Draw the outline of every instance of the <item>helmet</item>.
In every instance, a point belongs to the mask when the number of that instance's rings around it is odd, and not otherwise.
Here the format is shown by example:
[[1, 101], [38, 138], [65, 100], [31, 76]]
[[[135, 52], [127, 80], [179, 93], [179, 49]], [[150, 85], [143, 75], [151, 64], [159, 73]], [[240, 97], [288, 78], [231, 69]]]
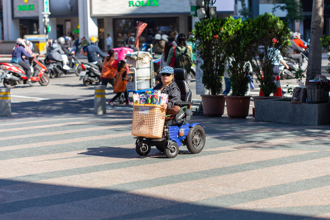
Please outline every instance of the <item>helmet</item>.
[[295, 38], [293, 37], [294, 33], [292, 32], [290, 32], [289, 37], [291, 39]]
[[156, 34], [155, 36], [155, 40], [161, 40], [161, 35], [160, 34]]
[[20, 44], [20, 43], [22, 39], [21, 38], [17, 38], [16, 43], [19, 44]]
[[128, 39], [128, 43], [135, 43], [135, 38], [133, 37], [131, 37]]
[[97, 38], [93, 36], [93, 37], [90, 38], [91, 43], [95, 43], [99, 40]]
[[297, 32], [294, 32], [293, 35], [294, 40], [295, 39], [299, 39], [299, 35], [301, 35]]
[[65, 39], [63, 37], [59, 37], [58, 39], [58, 43], [63, 44], [65, 43]]
[[26, 47], [25, 40], [23, 39], [18, 39], [17, 42], [18, 45], [23, 45], [21, 46]]
[[168, 41], [168, 35], [164, 34], [161, 36], [161, 38], [162, 40], [167, 41]]
[[67, 40], [67, 41], [71, 39], [67, 36], [65, 36], [65, 40]]

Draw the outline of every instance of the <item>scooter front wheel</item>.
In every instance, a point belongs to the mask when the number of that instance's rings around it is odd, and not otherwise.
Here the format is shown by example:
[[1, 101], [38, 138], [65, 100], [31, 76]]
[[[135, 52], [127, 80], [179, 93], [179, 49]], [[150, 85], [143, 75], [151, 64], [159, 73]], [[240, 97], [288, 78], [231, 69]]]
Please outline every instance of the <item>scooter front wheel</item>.
[[87, 86], [91, 85], [91, 81], [90, 83], [88, 79], [89, 77], [90, 76], [86, 74], [83, 78], [83, 83], [86, 87]]
[[165, 152], [166, 156], [169, 158], [175, 158], [179, 153], [179, 146], [176, 144], [178, 143], [172, 142], [169, 144], [170, 145], [166, 147]]
[[151, 149], [150, 143], [148, 141], [144, 140], [137, 139], [136, 142], [136, 152], [141, 156], [146, 156], [150, 153]]
[[39, 83], [41, 86], [47, 86], [49, 84], [50, 80], [48, 74], [44, 73], [40, 78]]

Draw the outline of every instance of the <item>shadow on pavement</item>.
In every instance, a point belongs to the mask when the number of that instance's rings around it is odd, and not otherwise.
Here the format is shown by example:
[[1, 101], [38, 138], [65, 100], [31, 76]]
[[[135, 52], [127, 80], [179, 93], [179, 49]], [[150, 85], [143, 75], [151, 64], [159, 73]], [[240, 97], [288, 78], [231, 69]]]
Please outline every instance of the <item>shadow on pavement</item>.
[[[180, 202], [173, 200], [141, 195], [131, 192], [101, 188], [87, 188], [58, 185], [32, 183], [0, 179], [0, 185], [5, 186], [10, 189], [1, 191], [2, 197], [0, 204], [0, 219], [7, 219], [76, 219], [145, 219], [149, 218], [156, 219], [229, 219], [241, 219], [266, 220], [279, 219], [284, 220], [288, 219], [292, 220], [299, 219], [315, 219], [307, 216], [303, 216], [246, 210], [232, 209], [219, 207], [215, 204], [211, 206], [196, 204], [189, 202]], [[147, 186], [136, 185], [135, 190], [146, 189]], [[321, 206], [318, 212], [326, 212]], [[119, 185], [125, 188], [125, 183]], [[109, 176], [109, 185], [111, 180]]]

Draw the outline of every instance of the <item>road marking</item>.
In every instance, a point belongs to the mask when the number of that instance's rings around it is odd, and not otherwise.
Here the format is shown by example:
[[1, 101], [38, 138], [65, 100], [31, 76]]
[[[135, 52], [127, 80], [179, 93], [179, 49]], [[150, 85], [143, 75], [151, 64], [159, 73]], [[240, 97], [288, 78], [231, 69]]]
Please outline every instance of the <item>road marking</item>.
[[[101, 171], [97, 172], [60, 177], [38, 181], [37, 183], [47, 184], [51, 184], [80, 187], [108, 187], [121, 184], [171, 176], [186, 174], [208, 170], [233, 166], [241, 164], [258, 162], [304, 154], [311, 153], [311, 151], [290, 151], [284, 150], [262, 151], [255, 151], [252, 153], [249, 149], [244, 151], [223, 153], [223, 154], [210, 155], [173, 161], [166, 161], [150, 165], [150, 164], [112, 170]], [[51, 172], [61, 168], [61, 166], [67, 168], [69, 165], [65, 160], [56, 160], [56, 166], [51, 166], [48, 161], [48, 168], [47, 172]], [[27, 166], [31, 166], [37, 171], [46, 166], [47, 162], [32, 163], [33, 164], [28, 163]], [[22, 168], [19, 172], [13, 168], [14, 163], [10, 166], [13, 171], [12, 175], [18, 175], [25, 172]], [[108, 163], [113, 163], [113, 160], [118, 160], [118, 158], [108, 158], [104, 157], [98, 160], [108, 161]], [[71, 164], [71, 160], [70, 165], [80, 166], [87, 163], [78, 161]], [[141, 169], [145, 173], [149, 173], [152, 175], [141, 175]], [[164, 172], [164, 167], [169, 170], [172, 172]], [[126, 159], [128, 161], [134, 159], [138, 159], [139, 157]], [[9, 167], [5, 163], [1, 163], [5, 167]], [[157, 156], [161, 156], [158, 154], [156, 155], [150, 155], [150, 157]], [[134, 153], [134, 143], [131, 147]], [[109, 181], [109, 177], [111, 177], [111, 184]], [[88, 163], [89, 159], [84, 158]], [[200, 164], [197, 166], [194, 164]]]
[[39, 133], [22, 135], [18, 136], [0, 137], [0, 141], [13, 139], [14, 138], [16, 139], [34, 137], [45, 136], [56, 135], [69, 134], [83, 132], [90, 131], [105, 130], [105, 129], [130, 127], [131, 125], [132, 124], [128, 124], [126, 125], [122, 125], [104, 126], [96, 127], [80, 129], [70, 130], [59, 131], [51, 132]]
[[48, 98], [43, 98], [35, 97], [25, 96], [15, 95], [11, 95], [12, 97], [19, 98], [33, 99], [42, 101], [49, 100], [51, 99]]
[[[77, 125], [82, 124], [87, 124], [101, 122], [106, 122], [103, 120], [93, 120], [89, 121], [81, 121], [75, 122], [63, 123], [57, 124], [45, 125], [35, 126], [25, 127], [1, 129], [0, 132], [18, 131], [23, 130], [33, 129], [42, 128], [58, 127], [63, 126]], [[130, 118], [128, 119], [110, 119], [112, 120], [108, 122], [121, 121], [126, 121], [133, 120]]]
[[18, 150], [22, 149], [42, 147], [54, 145], [60, 145], [73, 143], [77, 143], [89, 141], [98, 140], [115, 138], [128, 136], [132, 136], [131, 132], [127, 132], [129, 133], [123, 133], [106, 135], [94, 136], [86, 137], [82, 137], [70, 139], [61, 140], [49, 141], [42, 142], [36, 143], [27, 144], [19, 145], [15, 145], [3, 147], [0, 147], [0, 151], [7, 151]]
[[[321, 158], [312, 160], [264, 168], [224, 175], [177, 183], [159, 186], [139, 190], [129, 191], [131, 193], [163, 199], [179, 202], [192, 202], [204, 200], [212, 198], [254, 190], [269, 187], [281, 185], [305, 180], [330, 175], [330, 169], [320, 169], [320, 167], [330, 167], [330, 162], [329, 158]], [[195, 190], [197, 186], [199, 190]], [[252, 154], [256, 152], [251, 152]]]

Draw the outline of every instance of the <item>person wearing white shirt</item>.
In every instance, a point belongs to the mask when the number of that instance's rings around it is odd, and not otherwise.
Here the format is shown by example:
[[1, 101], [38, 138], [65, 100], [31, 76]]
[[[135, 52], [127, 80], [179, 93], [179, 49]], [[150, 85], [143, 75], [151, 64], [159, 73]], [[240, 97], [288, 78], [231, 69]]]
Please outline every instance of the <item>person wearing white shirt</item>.
[[109, 37], [106, 38], [107, 48], [109, 50], [111, 48], [112, 42], [113, 41], [110, 35], [111, 34], [106, 35]]

